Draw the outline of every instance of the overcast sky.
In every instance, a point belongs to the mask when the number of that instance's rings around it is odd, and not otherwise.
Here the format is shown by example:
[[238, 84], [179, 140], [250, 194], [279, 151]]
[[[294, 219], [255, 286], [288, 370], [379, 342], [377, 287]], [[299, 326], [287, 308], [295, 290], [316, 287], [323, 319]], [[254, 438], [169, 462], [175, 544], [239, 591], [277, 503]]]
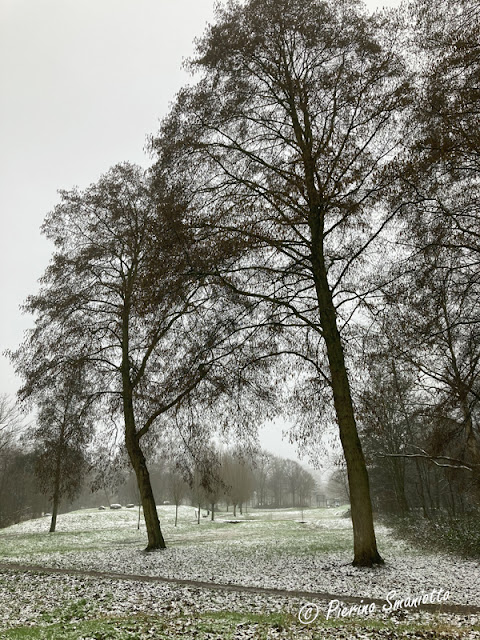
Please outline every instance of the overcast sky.
[[[19, 383], [2, 351], [20, 344], [24, 330], [32, 325], [31, 318], [22, 315], [18, 307], [26, 297], [37, 290], [37, 282], [49, 260], [51, 247], [40, 234], [40, 226], [46, 213], [58, 202], [57, 190], [84, 187], [94, 182], [115, 163], [126, 160], [147, 166], [150, 160], [144, 152], [146, 137], [157, 130], [159, 120], [166, 112], [178, 89], [189, 80], [181, 68], [182, 60], [193, 52], [193, 38], [200, 35], [213, 16], [214, 0], [0, 0], [0, 201], [1, 223], [0, 246], [0, 393], [15, 394]], [[368, 6], [397, 5], [399, 0], [372, 2]], [[293, 454], [291, 447], [278, 445], [276, 450], [283, 455]], [[278, 429], [265, 437], [267, 442]]]

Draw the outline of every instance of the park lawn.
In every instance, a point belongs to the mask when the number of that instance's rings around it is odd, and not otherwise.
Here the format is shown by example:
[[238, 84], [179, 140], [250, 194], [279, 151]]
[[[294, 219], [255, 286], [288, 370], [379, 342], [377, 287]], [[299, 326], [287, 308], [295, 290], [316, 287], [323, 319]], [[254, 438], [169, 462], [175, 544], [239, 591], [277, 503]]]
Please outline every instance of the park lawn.
[[[179, 511], [178, 527], [174, 527], [174, 506], [162, 506], [158, 508], [163, 533], [168, 547], [193, 544], [230, 543], [238, 541], [252, 552], [258, 547], [270, 546], [272, 540], [276, 543], [270, 550], [280, 550], [286, 546], [292, 551], [309, 553], [313, 550], [328, 551], [352, 549], [353, 539], [350, 520], [342, 517], [347, 508], [331, 509], [310, 509], [302, 511], [304, 520], [300, 521], [302, 512], [294, 509], [287, 509], [264, 511], [258, 510], [237, 516], [235, 525], [232, 512], [218, 511], [213, 522], [208, 518], [201, 518], [199, 526], [194, 519], [194, 507], [180, 506]], [[33, 555], [72, 551], [84, 552], [111, 549], [113, 545], [123, 545], [135, 547], [146, 545], [146, 534], [143, 519], [138, 530], [138, 511], [130, 509], [99, 511], [95, 509], [86, 509], [59, 516], [55, 534], [48, 534], [50, 520], [48, 516], [17, 524], [0, 531], [0, 558], [12, 557], [28, 559]]]
[[[174, 507], [165, 505], [158, 508], [168, 549], [155, 553], [142, 552], [147, 540], [143, 522], [137, 530], [138, 513], [134, 510], [102, 511], [86, 509], [59, 516], [57, 533], [48, 534], [49, 518], [45, 517], [0, 530], [0, 560], [6, 567], [0, 575], [0, 639], [41, 638], [85, 640], [168, 638], [196, 638], [202, 640], [217, 638], [367, 638], [480, 638], [478, 616], [403, 610], [390, 614], [326, 620], [328, 601], [318, 602], [318, 614], [312, 624], [302, 625], [297, 617], [306, 600], [299, 597], [202, 589], [194, 586], [196, 580], [280, 589], [325, 592], [338, 596], [383, 597], [391, 587], [412, 595], [439, 585], [452, 591], [452, 601], [480, 606], [478, 587], [478, 564], [427, 554], [394, 538], [386, 527], [377, 526], [377, 539], [388, 563], [372, 570], [351, 567], [352, 543], [351, 521], [343, 516], [346, 508], [266, 511], [256, 510], [233, 519], [231, 513], [218, 512], [214, 523], [205, 517], [196, 525], [193, 507], [181, 506], [177, 528], [174, 524]], [[5, 569], [9, 562], [84, 570], [186, 579], [193, 581], [191, 586], [66, 574], [56, 575]]]

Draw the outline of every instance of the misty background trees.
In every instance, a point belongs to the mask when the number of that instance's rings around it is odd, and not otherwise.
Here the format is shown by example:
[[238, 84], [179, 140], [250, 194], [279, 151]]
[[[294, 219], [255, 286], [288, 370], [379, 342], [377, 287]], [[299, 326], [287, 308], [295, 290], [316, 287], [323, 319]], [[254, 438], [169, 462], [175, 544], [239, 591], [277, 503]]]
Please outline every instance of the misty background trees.
[[[215, 478], [206, 486], [202, 485], [202, 479], [198, 469], [180, 469], [170, 457], [152, 456], [149, 461], [149, 472], [152, 490], [158, 504], [175, 505], [174, 526], [178, 521], [180, 505], [193, 507], [188, 520], [202, 523], [204, 517], [212, 521], [218, 514], [221, 519], [247, 516], [251, 509], [298, 509], [347, 503], [348, 498], [335, 480], [325, 485], [296, 461], [285, 459], [261, 450], [249, 460], [227, 449], [220, 453], [220, 462]], [[0, 487], [0, 507], [2, 515], [2, 527], [33, 517], [47, 516], [51, 531], [55, 530], [51, 525], [59, 514], [78, 508], [109, 508], [110, 504], [132, 505], [139, 506], [139, 492], [135, 473], [128, 464], [116, 464], [109, 471], [109, 490], [106, 494], [94, 468], [99, 453], [90, 452], [89, 464], [77, 478], [73, 474], [86, 459], [82, 456], [77, 460], [70, 455], [65, 462], [73, 465], [72, 474], [63, 478], [64, 484], [70, 481], [74, 485], [60, 492], [60, 498], [56, 504], [52, 499], [52, 492], [57, 486], [55, 482], [55, 456], [51, 456], [46, 471], [44, 458], [49, 452], [39, 440], [36, 450], [26, 453], [20, 448], [12, 448], [6, 466], [2, 457], [2, 483]], [[261, 472], [258, 462], [261, 456], [265, 462]], [[49, 512], [56, 505], [54, 513]]]
[[[253, 0], [219, 7], [215, 23], [208, 27], [188, 65], [196, 80], [180, 92], [151, 142], [152, 166], [147, 172], [127, 163], [117, 165], [87, 189], [61, 192], [59, 205], [47, 217], [42, 230], [56, 247], [39, 292], [28, 299], [24, 309], [35, 316], [35, 326], [12, 357], [23, 384], [18, 397], [28, 408], [37, 407], [36, 426], [27, 432], [37, 440], [21, 464], [46, 479], [54, 506], [64, 493], [72, 499], [78, 487], [61, 474], [60, 460], [73, 456], [68, 468], [108, 493], [121, 475], [131, 502], [141, 501], [148, 534], [148, 550], [165, 547], [155, 504], [162, 499], [178, 506], [187, 499], [214, 518], [220, 500], [236, 514], [246, 505], [280, 507], [310, 505], [315, 488], [309, 473], [296, 463], [282, 461], [258, 450], [257, 431], [264, 420], [276, 417], [292, 422], [290, 436], [308, 457], [322, 463], [329, 445], [339, 453], [336, 481], [350, 501], [354, 535], [354, 564], [369, 566], [383, 562], [374, 538], [373, 511], [418, 515], [430, 519], [445, 513], [454, 518], [477, 511], [480, 503], [479, 165], [479, 11], [476, 3], [414, 0], [400, 10], [370, 15], [359, 1]], [[3, 484], [19, 451], [13, 420], [1, 418], [0, 439]], [[112, 442], [112, 453], [95, 454], [99, 443]], [[124, 461], [129, 461], [136, 480], [125, 477]], [[67, 386], [71, 371], [82, 373], [76, 384]], [[227, 452], [216, 445], [229, 442]]]

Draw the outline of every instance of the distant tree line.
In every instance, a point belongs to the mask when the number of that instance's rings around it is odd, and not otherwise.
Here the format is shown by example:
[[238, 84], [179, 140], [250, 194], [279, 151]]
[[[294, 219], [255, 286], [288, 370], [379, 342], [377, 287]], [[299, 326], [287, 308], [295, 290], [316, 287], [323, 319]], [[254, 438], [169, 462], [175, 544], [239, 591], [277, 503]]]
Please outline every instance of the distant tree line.
[[[190, 470], [179, 466], [173, 459], [154, 456], [149, 465], [152, 489], [157, 504], [179, 505], [190, 504], [198, 510], [197, 518], [207, 510], [212, 520], [219, 505], [235, 517], [247, 508], [307, 507], [312, 505], [312, 495], [316, 488], [314, 477], [296, 461], [285, 459], [262, 451], [248, 459], [225, 450], [218, 454], [219, 464], [203, 470], [194, 464]], [[73, 467], [77, 472], [75, 480], [68, 491], [59, 491], [57, 457], [52, 455], [50, 465], [45, 466], [45, 456], [50, 452], [43, 441], [30, 439], [35, 430], [30, 429], [21, 444], [13, 438], [0, 452], [0, 528], [31, 518], [37, 518], [49, 512], [54, 531], [58, 514], [73, 509], [104, 506], [108, 507], [114, 503], [139, 505], [139, 493], [135, 474], [117, 460], [111, 460], [100, 475], [94, 462], [102, 452], [93, 450], [88, 462], [83, 454], [73, 461]], [[79, 459], [87, 468], [79, 469]], [[72, 462], [67, 455], [65, 463]]]
[[49, 503], [48, 498], [39, 491], [36, 473], [36, 456], [30, 451], [26, 452], [19, 442], [19, 438], [24, 427], [21, 415], [15, 402], [3, 393], [0, 397], [0, 527], [4, 527], [16, 522], [33, 517], [39, 516], [47, 507]]

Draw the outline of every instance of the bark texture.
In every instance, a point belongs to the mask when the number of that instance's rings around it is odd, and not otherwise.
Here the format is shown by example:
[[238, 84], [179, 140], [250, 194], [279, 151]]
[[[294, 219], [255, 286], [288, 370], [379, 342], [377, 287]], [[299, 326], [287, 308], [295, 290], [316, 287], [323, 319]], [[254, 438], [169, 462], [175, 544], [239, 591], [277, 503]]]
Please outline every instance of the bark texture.
[[128, 306], [124, 313], [123, 340], [122, 378], [123, 392], [123, 407], [125, 426], [125, 442], [130, 461], [135, 472], [147, 531], [148, 543], [145, 551], [153, 551], [166, 548], [161, 528], [145, 457], [140, 445], [140, 439], [136, 428], [133, 401], [133, 389], [130, 377], [128, 350]]
[[374, 527], [368, 474], [355, 420], [350, 388], [341, 338], [337, 324], [336, 312], [328, 280], [323, 253], [323, 233], [321, 218], [318, 214], [311, 222], [312, 240], [312, 265], [319, 308], [320, 320], [328, 358], [334, 402], [341, 442], [346, 462], [351, 504], [351, 513], [354, 536], [354, 566], [368, 566], [384, 563], [377, 549]]

